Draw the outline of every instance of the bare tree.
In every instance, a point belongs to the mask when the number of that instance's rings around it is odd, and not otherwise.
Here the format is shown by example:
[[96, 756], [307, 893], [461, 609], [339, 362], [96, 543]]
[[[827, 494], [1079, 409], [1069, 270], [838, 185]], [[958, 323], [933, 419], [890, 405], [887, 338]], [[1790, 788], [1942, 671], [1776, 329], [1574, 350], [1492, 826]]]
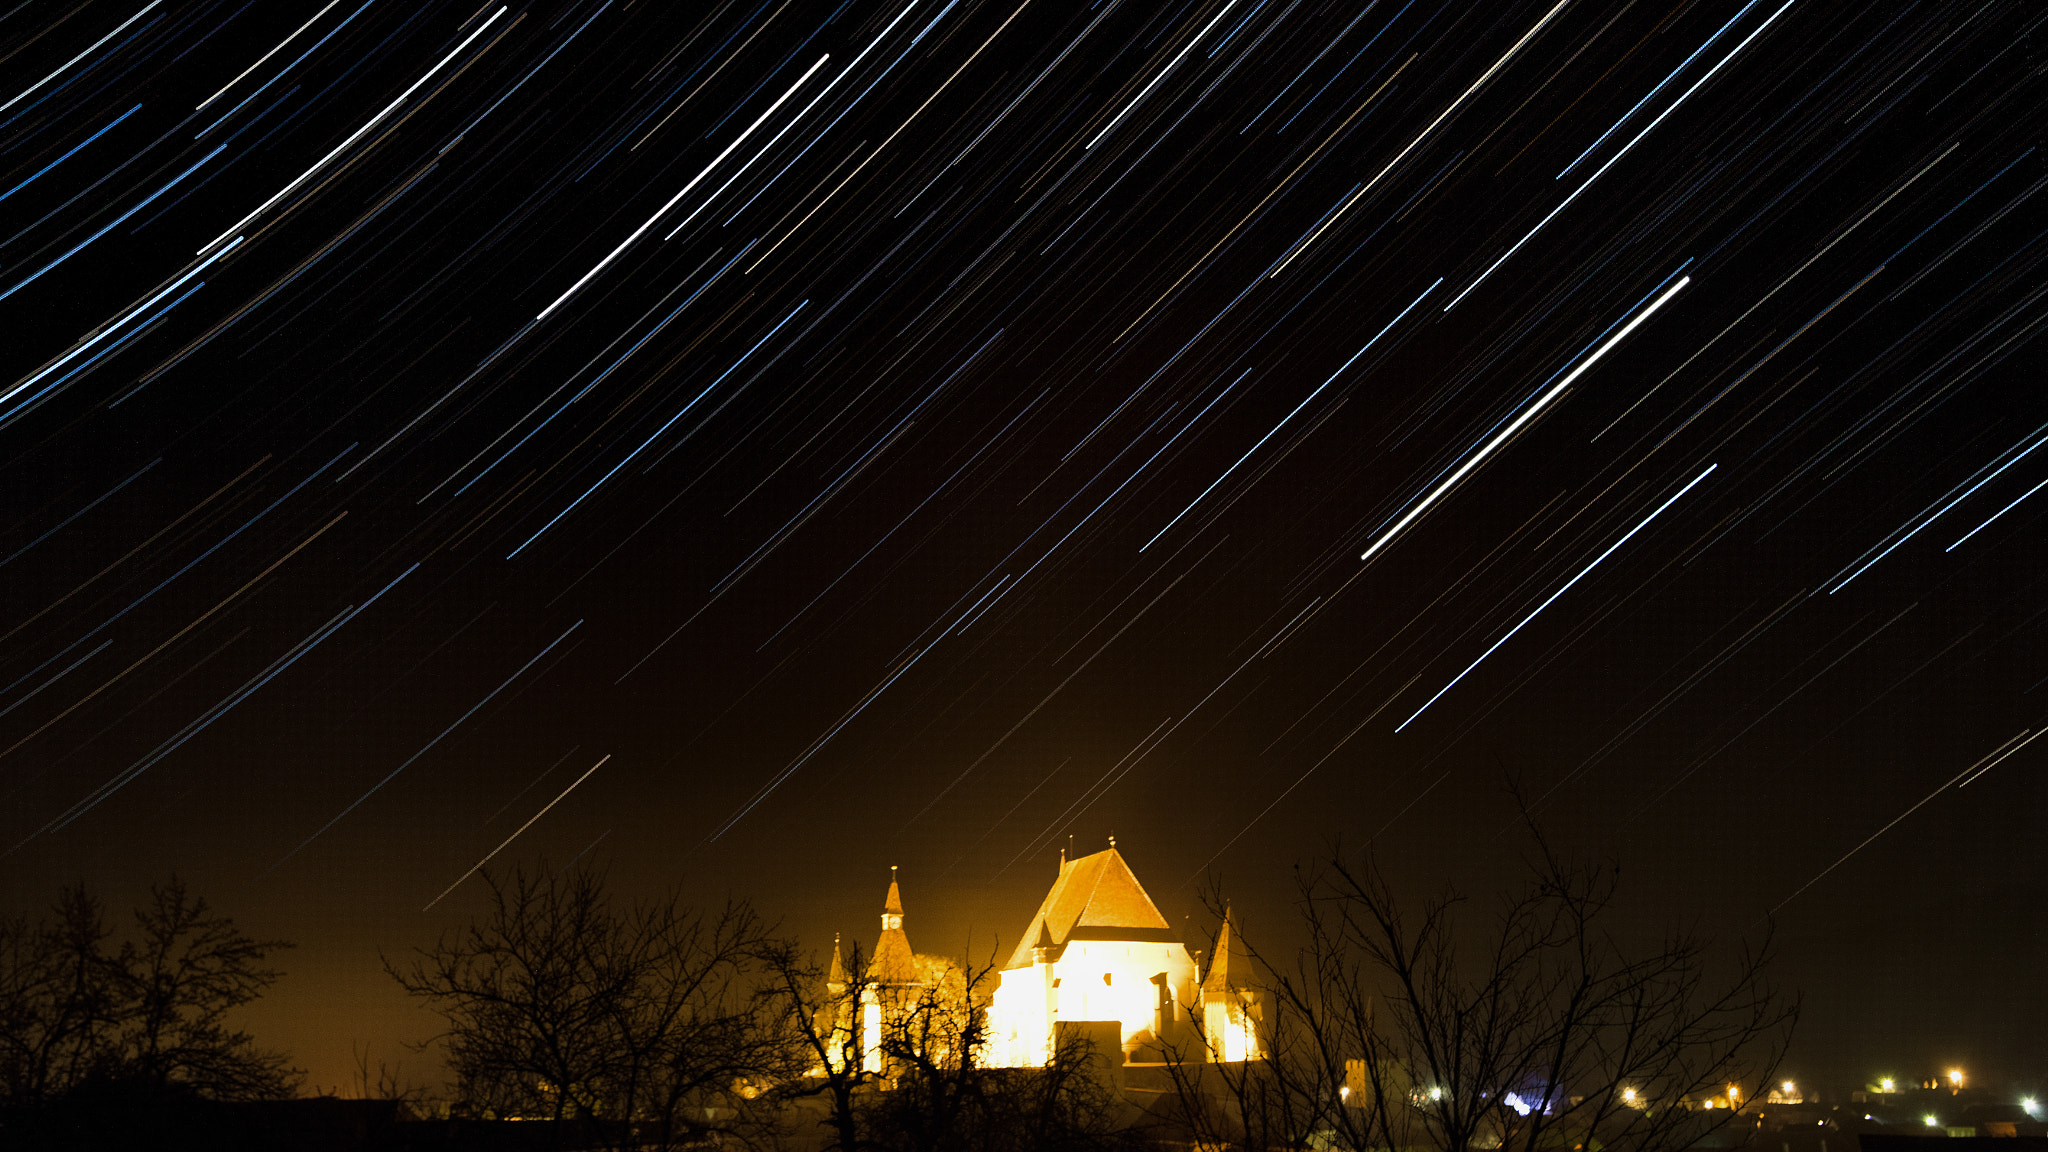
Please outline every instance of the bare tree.
[[869, 1110], [869, 1127], [887, 1134], [889, 1145], [911, 1152], [933, 1152], [963, 1145], [962, 1140], [977, 1129], [992, 1082], [981, 1066], [988, 1042], [988, 1012], [994, 963], [963, 967], [941, 957], [917, 956], [922, 987], [914, 994], [888, 1006], [878, 1045], [890, 1075], [891, 1091], [877, 1099]]
[[1113, 1065], [1124, 1059], [1121, 1050], [1098, 1051], [1084, 1038], [1068, 1038], [1054, 1046], [1045, 1066], [1038, 1068], [980, 1070], [974, 1108], [953, 1147], [978, 1152], [1120, 1152], [1127, 1149], [1156, 1148], [1146, 1117], [1121, 1097], [1113, 1083]]
[[[808, 1099], [822, 1100], [829, 1147], [839, 1152], [1094, 1152], [1137, 1146], [1130, 1115], [1110, 1084], [1105, 1059], [1080, 1042], [1061, 1043], [1045, 1068], [987, 1068], [988, 1018], [995, 964], [961, 965], [940, 957], [918, 956], [919, 985], [914, 989], [876, 984], [866, 972], [858, 948], [831, 970], [823, 970], [791, 944], [783, 943], [769, 964], [779, 1014], [805, 1067], [803, 1073], [778, 1085], [771, 1099], [787, 1107]], [[866, 1032], [864, 1010], [871, 1005], [879, 1017], [872, 1035]], [[1108, 1053], [1106, 1059], [1121, 1061], [1121, 1051]]]
[[372, 1064], [370, 1043], [352, 1041], [351, 1046], [354, 1068], [352, 1079], [344, 1088], [347, 1099], [391, 1102], [396, 1105], [394, 1115], [401, 1120], [425, 1118], [445, 1109], [445, 1102], [436, 1099], [431, 1087], [406, 1074], [403, 1063], [393, 1064], [379, 1058]]
[[[1691, 1110], [1705, 1096], [1756, 1098], [1768, 1087], [1796, 1019], [1797, 1003], [1768, 982], [1769, 941], [1725, 956], [1694, 935], [1676, 931], [1647, 946], [1631, 945], [1611, 931], [1616, 871], [1563, 860], [1530, 825], [1534, 841], [1529, 882], [1503, 895], [1492, 917], [1475, 925], [1466, 898], [1452, 891], [1416, 904], [1399, 899], [1374, 861], [1335, 858], [1296, 872], [1304, 940], [1292, 963], [1267, 965], [1266, 989], [1273, 1002], [1260, 1038], [1266, 1059], [1227, 1065], [1214, 1053], [1184, 1054], [1177, 1068], [1187, 1120], [1200, 1140], [1256, 1147], [1294, 1146], [1307, 1138], [1338, 1148], [1429, 1147], [1444, 1152], [1537, 1152], [1561, 1139], [1626, 1152], [1665, 1152], [1686, 1146], [1735, 1113]], [[1264, 962], [1240, 933], [1236, 947]], [[1204, 1069], [1193, 1056], [1219, 1060]]]
[[750, 906], [735, 902], [705, 913], [686, 908], [676, 896], [616, 907], [600, 874], [583, 869], [560, 874], [516, 870], [508, 877], [486, 874], [490, 907], [482, 920], [428, 948], [403, 968], [387, 959], [386, 970], [410, 995], [424, 999], [448, 1024], [442, 1037], [462, 1101], [472, 1111], [555, 1121], [610, 1121], [627, 1141], [631, 1122], [643, 1122], [648, 1138], [668, 1143], [691, 1109], [731, 1105], [744, 1082], [772, 1064], [776, 1049], [745, 984], [766, 932]]
[[831, 969], [823, 968], [793, 940], [766, 941], [758, 951], [766, 976], [762, 992], [783, 1042], [784, 1072], [770, 1088], [769, 1104], [784, 1108], [814, 1099], [823, 1101], [826, 1116], [819, 1122], [831, 1132], [832, 1147], [840, 1152], [863, 1152], [880, 1146], [866, 1137], [862, 1095], [883, 1078], [880, 1069], [866, 1059], [861, 1006], [873, 984], [858, 944], [842, 959], [836, 948]]
[[289, 1095], [295, 1079], [281, 1054], [258, 1052], [250, 1035], [230, 1028], [227, 1015], [257, 997], [283, 973], [262, 966], [270, 952], [291, 946], [283, 941], [258, 941], [243, 935], [229, 918], [212, 915], [204, 899], [191, 895], [182, 881], [175, 878], [152, 889], [151, 905], [136, 912], [136, 937], [124, 943], [114, 967], [114, 984], [124, 1010], [119, 1019], [121, 1049], [127, 1072], [156, 1085], [182, 1084], [214, 1099], [267, 1099]]
[[48, 919], [33, 920], [25, 916], [0, 921], [0, 1068], [7, 1100], [16, 1105], [44, 1101], [79, 1084], [87, 1075], [112, 1063], [117, 994], [110, 937], [101, 905], [80, 887], [63, 890]]
[[81, 887], [64, 890], [47, 918], [0, 921], [0, 1085], [13, 1104], [44, 1104], [91, 1085], [118, 1086], [126, 1093], [175, 1093], [224, 1100], [288, 1097], [298, 1078], [283, 1055], [259, 1050], [249, 1034], [231, 1027], [228, 1016], [257, 997], [282, 974], [265, 966], [266, 957], [290, 944], [250, 938], [175, 878], [152, 888], [149, 905], [136, 911], [132, 937], [117, 941], [99, 901]]

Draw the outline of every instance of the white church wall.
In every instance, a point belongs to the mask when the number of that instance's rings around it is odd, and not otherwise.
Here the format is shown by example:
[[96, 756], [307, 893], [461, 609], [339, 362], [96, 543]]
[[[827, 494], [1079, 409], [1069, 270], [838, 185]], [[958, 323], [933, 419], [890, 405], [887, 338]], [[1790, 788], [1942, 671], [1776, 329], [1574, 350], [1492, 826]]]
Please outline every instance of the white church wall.
[[996, 1061], [1004, 1066], [1035, 1066], [1044, 1064], [1053, 1025], [1058, 1020], [1117, 1021], [1120, 1027], [1120, 1043], [1128, 1047], [1138, 1033], [1153, 1029], [1160, 993], [1151, 977], [1164, 972], [1171, 999], [1164, 1012], [1167, 1021], [1186, 1017], [1195, 996], [1195, 964], [1181, 943], [1107, 941], [1070, 941], [1052, 967], [1052, 1016], [1047, 1016], [1045, 976], [1037, 965], [1003, 971], [991, 1007], [992, 1032], [997, 1042]]

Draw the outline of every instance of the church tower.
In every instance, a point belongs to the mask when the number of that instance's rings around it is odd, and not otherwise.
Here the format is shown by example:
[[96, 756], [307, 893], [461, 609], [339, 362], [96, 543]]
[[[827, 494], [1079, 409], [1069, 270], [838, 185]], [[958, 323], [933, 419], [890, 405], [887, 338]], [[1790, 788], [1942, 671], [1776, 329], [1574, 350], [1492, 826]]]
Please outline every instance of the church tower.
[[836, 1070], [854, 1059], [854, 1007], [848, 997], [850, 981], [842, 953], [840, 936], [835, 933], [832, 955], [824, 981], [824, 988], [814, 1018], [814, 1028], [827, 1052], [827, 1059]]
[[1229, 1062], [1264, 1058], [1259, 1035], [1266, 1016], [1265, 995], [1251, 978], [1247, 961], [1233, 945], [1233, 921], [1227, 909], [1215, 943], [1212, 962], [1201, 986], [1201, 1005], [1204, 1034], [1212, 1059]]
[[917, 984], [918, 979], [913, 952], [903, 927], [904, 913], [896, 866], [891, 866], [891, 877], [881, 917], [881, 934], [871, 954], [868, 972], [871, 981], [885, 985]]
[[861, 990], [862, 1068], [875, 1072], [883, 1071], [882, 1041], [884, 1025], [918, 997], [922, 987], [913, 952], [903, 927], [904, 913], [896, 866], [891, 866], [891, 878], [881, 916], [881, 933], [867, 963]]

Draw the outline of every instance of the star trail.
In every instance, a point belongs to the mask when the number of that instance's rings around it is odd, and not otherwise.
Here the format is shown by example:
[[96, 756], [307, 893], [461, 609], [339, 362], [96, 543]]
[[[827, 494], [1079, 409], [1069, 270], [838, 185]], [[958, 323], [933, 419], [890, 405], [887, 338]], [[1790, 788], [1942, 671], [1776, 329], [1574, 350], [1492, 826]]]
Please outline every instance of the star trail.
[[[1004, 0], [258, 4], [77, 1], [0, 12], [0, 842], [11, 903], [81, 878], [134, 887], [176, 868], [267, 934], [355, 942], [460, 906], [468, 877], [509, 846], [564, 862], [598, 846], [620, 875], [745, 886], [807, 927], [890, 863], [965, 904], [921, 923], [986, 932], [1066, 837], [1114, 834], [1169, 875], [1256, 877], [1337, 836], [1397, 855], [1418, 875], [1498, 849], [1507, 775], [1565, 837], [1655, 876], [1672, 902], [1736, 925], [1777, 906], [1793, 968], [1816, 977], [1875, 918], [1913, 943], [1814, 1008], [1823, 1038], [1890, 1036], [1854, 1009], [1944, 965], [2025, 968], [2004, 916], [2048, 897], [2039, 829], [2048, 702], [2048, 434], [2043, 12], [2036, 5], [1366, 0]], [[2040, 1031], [2038, 996], [1969, 1027]], [[568, 785], [528, 793], [563, 762], [595, 763]], [[346, 980], [314, 961], [302, 997]]]

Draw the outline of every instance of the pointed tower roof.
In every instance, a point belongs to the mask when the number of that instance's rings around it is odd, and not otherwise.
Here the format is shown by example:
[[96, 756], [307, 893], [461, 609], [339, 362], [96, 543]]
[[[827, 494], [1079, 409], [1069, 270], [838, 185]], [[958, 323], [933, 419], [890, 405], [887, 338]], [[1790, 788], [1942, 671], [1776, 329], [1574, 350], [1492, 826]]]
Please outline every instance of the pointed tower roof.
[[848, 982], [842, 955], [840, 935], [835, 933], [834, 947], [826, 979], [828, 984], [835, 992], [843, 990]]
[[895, 878], [896, 868], [892, 866], [892, 876], [882, 915], [882, 931], [871, 957], [867, 971], [869, 978], [880, 985], [905, 985], [918, 983], [918, 976], [913, 952], [902, 926], [904, 917], [899, 886]]
[[1233, 922], [1227, 909], [1216, 939], [1213, 957], [1202, 984], [1201, 992], [1204, 999], [1224, 997], [1229, 989], [1245, 987], [1248, 974], [1246, 959], [1236, 955], [1233, 946]]
[[1172, 942], [1178, 939], [1116, 849], [1112, 847], [1102, 852], [1061, 863], [1059, 875], [1020, 940], [1007, 966], [1013, 968], [1032, 965], [1034, 947], [1063, 950], [1068, 941], [1076, 939], [1145, 942]]

